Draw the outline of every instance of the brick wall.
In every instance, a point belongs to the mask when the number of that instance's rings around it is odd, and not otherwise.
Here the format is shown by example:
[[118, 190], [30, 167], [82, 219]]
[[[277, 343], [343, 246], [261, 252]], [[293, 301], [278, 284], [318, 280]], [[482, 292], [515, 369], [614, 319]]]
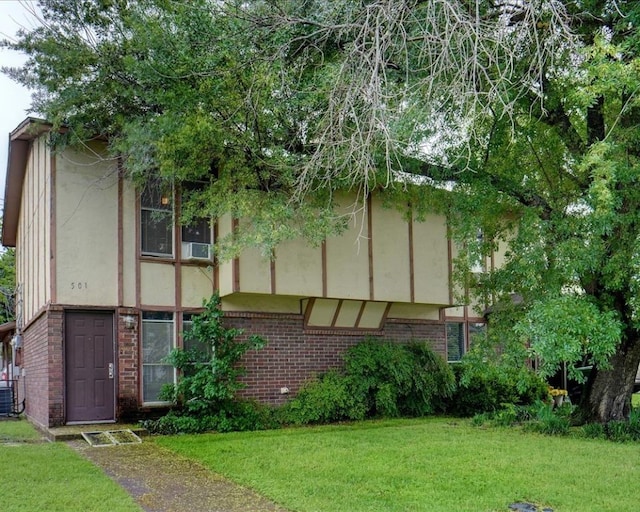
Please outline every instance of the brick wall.
[[[139, 327], [138, 312], [134, 309], [120, 308], [117, 312], [117, 365], [118, 375], [117, 398], [117, 418], [128, 418], [136, 416], [139, 406], [138, 396], [139, 392], [139, 370], [140, 366], [138, 362], [139, 354]], [[133, 319], [133, 328], [126, 325], [125, 320]]]
[[[248, 373], [243, 379], [247, 386], [240, 396], [250, 397], [269, 404], [281, 404], [294, 395], [305, 381], [317, 374], [341, 365], [343, 352], [366, 338], [367, 333], [355, 331], [307, 330], [303, 329], [303, 316], [294, 314], [229, 313], [225, 317], [226, 326], [244, 329], [244, 338], [254, 333], [263, 336], [268, 342], [266, 348], [248, 353], [242, 362]], [[26, 396], [26, 413], [30, 420], [41, 427], [51, 427], [64, 424], [64, 365], [63, 352], [64, 312], [61, 306], [51, 306], [23, 332]], [[117, 312], [117, 418], [136, 418], [142, 413], [139, 392], [140, 366], [139, 359], [139, 321], [137, 309], [119, 308]], [[377, 337], [400, 342], [415, 340], [428, 340], [437, 352], [445, 354], [445, 328], [444, 323], [388, 319], [383, 331], [369, 334]], [[133, 328], [125, 325], [125, 316], [133, 317]], [[288, 388], [289, 394], [280, 393], [282, 388]]]
[[49, 426], [59, 426], [65, 424], [64, 397], [64, 388], [65, 382], [64, 375], [63, 344], [64, 312], [61, 306], [51, 306], [48, 310], [48, 350], [49, 372]]
[[[248, 353], [242, 361], [248, 373], [242, 380], [248, 386], [239, 394], [270, 404], [279, 404], [286, 401], [297, 392], [303, 383], [311, 377], [332, 368], [340, 366], [342, 362], [341, 356], [347, 349], [364, 340], [367, 334], [355, 331], [309, 330], [303, 329], [303, 315], [280, 315], [225, 313], [226, 326], [244, 329], [244, 337], [256, 333], [267, 339], [268, 343], [263, 349]], [[428, 340], [438, 353], [445, 354], [445, 327], [443, 323], [389, 319], [382, 332], [375, 333], [376, 337], [401, 342], [407, 342], [413, 340]], [[281, 388], [288, 388], [289, 394], [281, 394]]]
[[47, 336], [48, 332], [46, 311], [41, 316], [31, 323], [23, 333], [23, 368], [25, 375], [25, 412], [30, 420], [41, 427], [47, 427], [49, 422], [48, 399], [48, 367]]
[[27, 326], [23, 333], [23, 369], [25, 373], [25, 394], [26, 414], [32, 422], [41, 427], [57, 426], [64, 424], [64, 407], [63, 403], [64, 393], [63, 359], [62, 344], [63, 312], [61, 308], [51, 306]]

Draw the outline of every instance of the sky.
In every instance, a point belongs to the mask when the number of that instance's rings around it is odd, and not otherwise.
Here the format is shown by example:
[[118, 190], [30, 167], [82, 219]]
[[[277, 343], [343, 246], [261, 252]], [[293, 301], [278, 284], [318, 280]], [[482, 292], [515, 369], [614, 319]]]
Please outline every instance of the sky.
[[[0, 202], [4, 197], [4, 185], [7, 166], [9, 133], [15, 128], [29, 115], [30, 97], [30, 92], [10, 79], [4, 74], [0, 73]], [[20, 0], [0, 0], [0, 39], [12, 39], [19, 28], [23, 27], [28, 29], [34, 26], [33, 17], [29, 13], [24, 4], [35, 4], [35, 2]], [[18, 67], [26, 60], [24, 55], [4, 49], [0, 49], [0, 66]]]

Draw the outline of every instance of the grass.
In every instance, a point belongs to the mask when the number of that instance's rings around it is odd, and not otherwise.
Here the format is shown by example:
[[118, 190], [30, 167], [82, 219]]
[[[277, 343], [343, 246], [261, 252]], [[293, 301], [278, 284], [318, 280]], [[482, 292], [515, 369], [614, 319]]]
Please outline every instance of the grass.
[[0, 421], [0, 442], [24, 442], [40, 440], [42, 436], [28, 422], [23, 420], [8, 419]]
[[288, 508], [299, 512], [462, 511], [477, 512], [506, 511], [511, 502], [528, 502], [552, 507], [555, 512], [634, 511], [638, 509], [637, 495], [633, 492], [640, 478], [640, 445], [573, 438], [547, 437], [517, 430], [470, 427], [469, 422], [446, 419], [426, 419], [359, 423], [351, 425], [245, 433], [163, 437], [155, 440], [160, 444], [204, 464], [212, 470], [252, 488]]
[[129, 495], [99, 469], [62, 443], [33, 443], [41, 437], [27, 421], [8, 421], [0, 421], [0, 494], [2, 501], [0, 508], [1, 512], [26, 511], [104, 512], [139, 512], [140, 509]]

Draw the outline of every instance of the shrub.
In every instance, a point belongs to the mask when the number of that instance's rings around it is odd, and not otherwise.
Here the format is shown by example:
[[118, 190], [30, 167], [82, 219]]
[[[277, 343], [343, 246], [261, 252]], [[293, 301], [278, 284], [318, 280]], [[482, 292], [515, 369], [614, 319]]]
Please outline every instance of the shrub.
[[628, 422], [628, 427], [630, 435], [635, 441], [640, 440], [640, 409], [635, 408], [631, 411]]
[[146, 430], [153, 434], [172, 435], [183, 433], [224, 432], [256, 430], [262, 430], [279, 426], [272, 409], [257, 403], [248, 401], [236, 401], [232, 406], [219, 411], [215, 414], [201, 415], [190, 414], [183, 411], [171, 411], [157, 420], [145, 420], [140, 423]]
[[612, 421], [606, 424], [594, 423], [588, 423], [582, 426], [581, 432], [584, 437], [607, 439], [611, 441], [618, 442], [640, 441], [640, 409], [634, 408], [631, 412], [628, 421]]
[[246, 352], [264, 346], [264, 340], [257, 336], [251, 336], [240, 340], [236, 339], [243, 334], [242, 330], [224, 327], [222, 323], [223, 314], [220, 307], [220, 297], [216, 294], [206, 303], [204, 312], [192, 318], [192, 328], [184, 333], [184, 340], [192, 346], [191, 350], [173, 349], [166, 360], [180, 371], [181, 375], [176, 385], [166, 385], [161, 394], [162, 398], [173, 402], [178, 409], [157, 420], [145, 422], [145, 426], [151, 431], [164, 433], [242, 430], [263, 428], [265, 422], [264, 413], [254, 404], [235, 401], [235, 393], [244, 386], [238, 378], [246, 372], [239, 362]]
[[174, 411], [170, 411], [169, 413], [155, 420], [151, 419], [141, 421], [141, 425], [150, 433], [154, 434], [171, 435], [182, 433], [199, 433], [213, 430], [213, 420], [209, 417], [202, 417], [198, 418], [191, 416], [182, 416]]
[[474, 426], [478, 427], [483, 426], [487, 423], [491, 421], [491, 414], [487, 413], [481, 413], [473, 416], [471, 420], [471, 424]]
[[359, 400], [363, 401], [368, 415], [373, 416], [394, 417], [399, 415], [399, 399], [409, 394], [412, 383], [412, 373], [415, 367], [410, 352], [402, 345], [384, 341], [381, 342], [369, 339], [356, 345], [348, 350], [344, 355], [345, 371], [349, 389]]
[[640, 441], [640, 414], [636, 411], [632, 411], [628, 421], [612, 421], [603, 425], [603, 428], [606, 438], [612, 441], [619, 442]]
[[356, 420], [363, 419], [367, 411], [364, 403], [360, 401], [349, 391], [347, 379], [336, 370], [332, 370], [317, 378], [306, 383], [299, 391], [295, 398], [280, 408], [280, 413], [281, 422], [288, 424], [302, 424], [325, 423], [344, 420]]
[[456, 415], [466, 417], [485, 412], [496, 411], [504, 407], [504, 404], [529, 405], [547, 397], [547, 384], [533, 372], [525, 368], [517, 368], [487, 364], [481, 367], [465, 363], [454, 365], [454, 372], [458, 384], [455, 392], [447, 407], [447, 412]]
[[634, 437], [631, 432], [628, 422], [624, 421], [610, 421], [604, 425], [605, 434], [608, 439], [612, 441], [619, 442], [626, 442], [634, 440]]
[[603, 425], [599, 423], [589, 423], [582, 426], [582, 435], [587, 438], [604, 439], [606, 438], [606, 433]]
[[222, 323], [223, 313], [220, 307], [220, 297], [216, 294], [206, 303], [204, 312], [193, 317], [192, 328], [184, 333], [184, 339], [196, 348], [185, 350], [178, 348], [172, 350], [166, 360], [181, 371], [182, 375], [177, 384], [166, 386], [163, 392], [163, 398], [168, 399], [181, 406], [187, 414], [203, 416], [214, 415], [232, 403], [236, 392], [245, 386], [237, 379], [245, 373], [245, 369], [238, 363], [247, 351], [263, 347], [265, 343], [263, 339], [255, 335], [242, 340], [235, 339], [243, 334], [243, 330], [224, 327]]
[[538, 400], [534, 407], [536, 410], [536, 417], [526, 424], [526, 429], [548, 435], [565, 435], [569, 433], [571, 424], [570, 418], [573, 407], [569, 405], [563, 406], [556, 410], [549, 404]]
[[497, 411], [493, 414], [493, 423], [498, 426], [508, 427], [514, 425], [518, 420], [518, 410], [514, 404], [504, 404], [502, 408]]
[[518, 406], [511, 404], [502, 404], [502, 408], [492, 412], [488, 412], [477, 414], [473, 416], [471, 422], [473, 426], [482, 426], [488, 423], [490, 426], [509, 427], [518, 424], [522, 424], [531, 421], [536, 414], [533, 410], [534, 406]]
[[455, 378], [449, 367], [442, 357], [434, 352], [428, 344], [415, 342], [403, 344], [368, 339], [347, 351], [345, 355], [345, 370], [351, 392], [363, 401], [367, 409], [368, 416], [379, 416], [392, 417], [401, 415], [420, 416], [443, 409], [444, 400], [453, 394], [455, 387]]
[[445, 411], [447, 400], [452, 397], [456, 389], [455, 377], [449, 365], [441, 356], [437, 354], [425, 343], [414, 343], [407, 344], [406, 349], [412, 354], [414, 363], [414, 370], [412, 374], [412, 385], [408, 393], [400, 405], [401, 412], [413, 416], [420, 416]]
[[345, 366], [342, 372], [333, 370], [306, 384], [293, 399], [280, 410], [284, 422], [297, 424], [324, 423], [346, 420], [359, 420], [368, 417], [395, 417], [401, 415], [419, 416], [443, 409], [444, 399], [452, 394], [455, 386], [455, 379], [446, 362], [425, 343], [413, 343], [406, 345], [369, 339], [351, 348], [344, 355]]

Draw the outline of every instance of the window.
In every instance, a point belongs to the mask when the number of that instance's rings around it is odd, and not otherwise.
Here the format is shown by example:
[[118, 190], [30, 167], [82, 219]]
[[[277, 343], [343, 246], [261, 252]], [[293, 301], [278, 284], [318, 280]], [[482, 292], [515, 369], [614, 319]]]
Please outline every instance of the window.
[[182, 226], [182, 259], [211, 259], [211, 228], [209, 219], [203, 218], [194, 219], [189, 226]]
[[141, 195], [141, 251], [143, 255], [160, 256], [173, 256], [173, 211], [171, 199], [171, 194], [161, 189], [158, 184], [151, 182], [143, 191]]
[[456, 362], [461, 360], [466, 351], [465, 338], [465, 324], [461, 322], [450, 322], [446, 324], [447, 357], [448, 362]]
[[[189, 225], [182, 226], [181, 233], [181, 254], [183, 259], [196, 259], [207, 260], [211, 259], [211, 226], [210, 219], [201, 217], [193, 217]], [[182, 205], [192, 213], [202, 207], [201, 194], [206, 190], [208, 186], [206, 182], [195, 181], [193, 182], [185, 182], [181, 184]]]
[[173, 313], [163, 312], [143, 312], [142, 323], [142, 348], [143, 352], [142, 375], [143, 403], [161, 402], [160, 393], [165, 384], [175, 384], [176, 374], [174, 367], [164, 362], [165, 358], [174, 347], [174, 324]]
[[[190, 338], [187, 333], [190, 331], [193, 325], [192, 318], [197, 314], [185, 313], [183, 315], [183, 348], [185, 352], [193, 352], [193, 363], [207, 363], [210, 361], [213, 347], [209, 344]], [[194, 373], [186, 368], [183, 375], [190, 376]]]
[[[468, 323], [460, 322], [447, 322], [446, 327], [447, 355], [448, 362], [457, 362], [461, 360], [463, 356], [467, 351], [468, 346], [470, 346], [478, 336], [484, 336], [486, 333], [486, 324], [479, 322]], [[469, 345], [466, 344], [468, 334]]]

